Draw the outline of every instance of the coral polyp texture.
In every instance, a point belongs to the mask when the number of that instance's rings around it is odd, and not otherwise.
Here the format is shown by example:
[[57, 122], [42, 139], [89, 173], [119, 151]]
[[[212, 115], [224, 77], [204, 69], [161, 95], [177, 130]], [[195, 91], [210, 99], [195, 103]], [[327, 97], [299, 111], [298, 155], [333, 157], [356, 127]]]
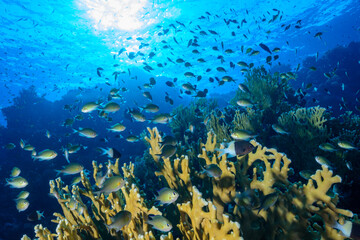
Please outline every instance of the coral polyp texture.
[[[50, 183], [50, 193], [55, 196], [61, 207], [63, 213], [54, 213], [57, 232], [53, 233], [41, 225], [35, 226], [35, 237], [39, 239], [195, 239], [319, 239], [346, 239], [340, 230], [333, 228], [337, 224], [341, 224], [353, 217], [353, 212], [335, 207], [339, 199], [336, 193], [332, 198], [328, 193], [334, 184], [341, 182], [341, 178], [324, 166], [311, 176], [307, 183], [291, 182], [289, 178], [293, 171], [290, 167], [292, 162], [287, 156], [273, 148], [266, 148], [254, 140], [250, 142], [255, 149], [246, 155], [228, 159], [226, 154], [220, 156], [220, 149], [224, 147], [217, 142], [217, 137], [213, 132], [208, 133], [206, 143], [199, 142], [199, 156], [192, 160], [186, 155], [175, 155], [170, 158], [161, 157], [162, 148], [161, 146], [162, 138], [157, 128], [148, 129], [150, 135], [145, 139], [149, 144], [149, 152], [158, 169], [147, 169], [143, 171], [155, 171], [160, 186], [152, 186], [154, 191], [164, 185], [179, 192], [179, 198], [170, 206], [155, 206], [150, 196], [146, 196], [136, 178], [133, 164], [124, 164], [120, 172], [118, 159], [114, 162], [110, 161], [104, 166], [93, 161], [93, 180], [89, 179], [85, 173], [81, 173], [81, 187], [73, 186], [71, 190], [58, 178]], [[100, 183], [103, 176], [108, 178], [120, 175], [125, 183], [119, 190], [106, 194], [98, 194], [91, 182]], [[172, 222], [173, 228], [170, 232], [156, 230], [148, 221], [150, 215], [163, 215]], [[132, 215], [130, 222], [118, 231], [110, 228], [115, 215], [124, 209]], [[217, 165], [221, 172], [221, 176], [209, 177], [199, 166], [206, 166], [212, 164]], [[22, 239], [31, 239], [25, 235]]]

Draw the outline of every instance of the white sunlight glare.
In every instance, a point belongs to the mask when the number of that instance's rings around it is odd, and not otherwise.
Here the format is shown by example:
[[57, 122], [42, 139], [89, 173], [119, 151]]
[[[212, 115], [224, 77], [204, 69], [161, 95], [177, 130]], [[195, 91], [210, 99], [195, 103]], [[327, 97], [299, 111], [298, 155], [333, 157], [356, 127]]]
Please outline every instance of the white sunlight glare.
[[81, 4], [85, 5], [88, 16], [94, 21], [94, 25], [95, 29], [100, 30], [110, 30], [115, 29], [127, 31], [131, 31], [139, 29], [143, 27], [149, 23], [141, 21], [142, 13], [143, 12], [149, 0], [80, 0]]

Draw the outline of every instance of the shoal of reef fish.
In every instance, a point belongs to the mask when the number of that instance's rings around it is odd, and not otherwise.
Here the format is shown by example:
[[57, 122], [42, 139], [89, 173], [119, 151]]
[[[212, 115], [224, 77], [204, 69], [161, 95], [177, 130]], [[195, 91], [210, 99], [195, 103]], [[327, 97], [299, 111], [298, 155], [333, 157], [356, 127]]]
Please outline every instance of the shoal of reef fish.
[[[237, 82], [237, 77], [227, 75], [229, 71], [238, 67], [241, 74], [248, 73], [255, 63], [249, 63], [240, 59], [234, 62], [226, 60], [229, 55], [234, 60], [238, 52], [250, 58], [261, 53], [269, 54], [265, 59], [265, 63], [270, 65], [279, 59], [280, 47], [271, 48], [263, 43], [258, 43], [259, 49], [255, 49], [241, 45], [239, 51], [225, 47], [220, 35], [216, 30], [202, 28], [199, 24], [192, 30], [177, 20], [167, 28], [158, 25], [157, 37], [165, 35], [172, 29], [177, 33], [188, 31], [194, 36], [185, 43], [175, 36], [172, 38], [173, 43], [191, 51], [194, 56], [203, 53], [197, 49], [200, 37], [213, 37], [219, 46], [213, 46], [206, 50], [214, 52], [213, 60], [218, 60], [223, 65], [215, 67], [216, 74], [222, 74], [222, 77], [208, 77], [209, 82], [217, 86]], [[99, 99], [81, 104], [80, 113], [74, 117], [67, 119], [61, 124], [66, 127], [72, 127], [74, 121], [82, 121], [87, 114], [91, 118], [97, 117], [112, 121], [112, 115], [118, 112], [121, 108], [120, 104], [127, 102], [121, 94], [129, 90], [125, 87], [117, 88], [113, 87], [109, 92], [107, 99]], [[156, 85], [156, 79], [152, 77], [142, 87], [137, 86], [148, 103], [144, 105], [126, 109], [126, 113], [133, 122], [146, 122], [154, 124], [168, 124], [175, 117], [170, 113], [159, 113], [160, 107], [154, 103], [150, 90]], [[168, 88], [179, 87], [180, 99], [184, 94], [199, 98], [207, 97], [208, 89], [200, 89], [197, 83], [207, 74], [213, 70], [211, 66], [205, 67], [205, 75], [195, 74], [189, 70], [195, 63], [172, 53], [165, 57], [169, 63], [178, 64], [180, 68], [185, 66], [184, 78], [192, 80], [179, 85], [177, 77], [165, 83]], [[234, 141], [222, 143], [222, 149], [216, 149], [221, 157], [224, 153], [229, 157], [243, 156], [251, 152], [255, 148], [249, 141], [257, 137], [257, 133], [244, 130], [235, 130], [230, 133]], [[117, 191], [123, 187], [125, 183], [121, 177], [99, 172], [93, 187], [95, 195], [105, 194], [106, 195]], [[56, 170], [57, 175], [76, 175], [85, 169], [82, 164], [70, 161], [72, 155], [87, 147], [80, 144], [68, 144], [62, 147], [62, 153], [68, 164], [61, 169]], [[33, 160], [42, 162], [51, 161], [58, 157], [59, 153], [51, 149], [37, 149], [27, 141], [20, 139], [19, 144], [22, 150], [30, 153]], [[144, 70], [151, 73], [155, 66], [151, 66], [156, 59], [156, 55], [160, 50], [156, 48], [146, 55], [142, 52], [128, 52], [124, 47], [114, 55], [114, 59], [126, 52], [129, 61], [143, 60]], [[236, 10], [230, 9], [235, 18], [223, 19], [232, 36], [236, 37], [244, 26], [250, 22], [250, 18], [246, 10], [247, 17], [240, 19]], [[103, 128], [120, 138], [124, 138], [127, 142], [134, 143], [139, 141], [142, 137], [131, 134], [123, 137], [123, 133], [127, 128], [122, 121]], [[21, 172], [20, 168], [14, 167], [6, 181], [9, 188], [24, 189], [28, 185], [28, 181], [20, 176]], [[172, 136], [162, 136], [161, 149], [161, 157], [170, 158], [176, 153], [177, 139]], [[156, 194], [156, 201], [162, 205], [174, 204], [180, 195], [175, 190], [168, 188], [163, 188]], [[124, 210], [116, 214], [108, 228], [119, 231], [131, 221], [132, 213]], [[160, 215], [152, 215], [147, 221], [153, 228], [166, 233], [172, 229], [171, 221]], [[261, 30], [260, 24], [264, 22], [270, 24], [282, 19], [283, 13], [279, 10], [273, 8], [273, 13], [268, 12], [258, 19], [253, 19]], [[68, 135], [77, 134], [81, 137], [90, 139], [99, 138], [98, 134], [94, 129], [85, 126], [73, 129]], [[18, 212], [26, 211], [31, 203], [27, 199], [30, 193], [24, 190], [17, 195], [15, 202]], [[202, 173], [210, 178], [219, 178], [223, 173], [217, 164], [202, 165]], [[119, 150], [111, 147], [107, 148], [99, 148], [99, 154], [105, 155], [111, 159], [118, 159], [122, 156]], [[269, 208], [276, 203], [278, 197], [275, 193], [265, 196], [258, 211]], [[257, 104], [247, 99], [240, 99], [236, 102], [239, 108], [251, 108]], [[28, 221], [37, 221], [43, 217], [43, 212], [35, 211], [27, 215]], [[348, 150], [357, 150], [353, 143], [339, 140], [338, 147]], [[336, 147], [329, 143], [324, 143], [319, 146], [321, 150], [329, 152], [337, 151]], [[324, 156], [316, 156], [315, 161], [320, 164], [332, 168], [331, 164]], [[271, 128], [278, 134], [284, 135], [291, 133], [274, 123]], [[298, 29], [302, 28], [302, 21], [298, 19], [297, 23], [280, 26], [286, 31], [291, 27]], [[220, 19], [219, 15], [206, 12], [206, 16], [200, 16], [198, 20]], [[295, 72], [280, 73], [280, 79], [296, 79]], [[139, 49], [152, 47], [143, 38], [137, 37], [137, 41], [141, 42]], [[75, 199], [71, 199], [68, 207], [72, 210], [76, 209], [81, 210]], [[95, 71], [98, 78], [104, 77], [104, 68], [99, 66]], [[166, 92], [165, 102], [174, 105], [174, 97]], [[326, 78], [330, 79], [334, 77], [336, 68], [323, 74]], [[248, 87], [241, 83], [236, 87], [246, 93], [251, 93]], [[74, 105], [65, 105], [64, 109], [74, 113], [78, 107]], [[119, 79], [120, 74], [125, 74], [125, 71], [113, 71], [114, 82]], [[161, 43], [163, 49], [172, 49], [171, 44], [163, 39]], [[211, 59], [197, 58], [196, 63], [201, 64], [205, 64]], [[70, 185], [74, 185], [80, 183], [80, 176], [75, 176]], [[4, 147], [10, 150], [16, 148], [16, 144], [10, 142]], [[299, 174], [309, 180], [311, 173], [304, 171]], [[316, 32], [313, 37], [322, 40], [323, 32]], [[190, 122], [187, 133], [194, 133], [194, 127]], [[303, 98], [306, 94], [300, 89], [295, 93]], [[240, 35], [247, 40], [252, 33], [248, 32]], [[47, 138], [51, 138], [51, 132], [46, 130], [44, 134]], [[155, 65], [161, 69], [166, 65], [159, 62]], [[248, 197], [245, 192], [241, 197], [245, 202]], [[208, 115], [204, 121], [205, 126], [209, 119]], [[223, 64], [229, 61], [229, 69]], [[105, 83], [111, 87], [107, 77]], [[311, 71], [316, 71], [316, 67], [311, 67]], [[107, 138], [103, 138], [102, 142], [108, 142]], [[150, 119], [147, 114], [153, 115]], [[131, 75], [130, 68], [127, 73]], [[306, 89], [312, 87], [306, 85]], [[298, 64], [296, 71], [300, 68]], [[115, 68], [120, 66], [115, 64]]]

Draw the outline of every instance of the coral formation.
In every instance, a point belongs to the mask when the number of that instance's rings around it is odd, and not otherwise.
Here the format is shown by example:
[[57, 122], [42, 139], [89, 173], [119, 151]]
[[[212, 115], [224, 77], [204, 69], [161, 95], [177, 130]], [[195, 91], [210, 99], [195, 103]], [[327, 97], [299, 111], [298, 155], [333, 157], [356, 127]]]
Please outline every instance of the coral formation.
[[[195, 138], [202, 135], [202, 132], [198, 132], [202, 129], [201, 125], [204, 120], [205, 116], [208, 116], [212, 110], [217, 108], [217, 102], [214, 100], [202, 99], [202, 98], [192, 102], [187, 108], [181, 105], [176, 108], [172, 111], [173, 119], [169, 124], [175, 137], [178, 139], [183, 140], [186, 132], [192, 124], [195, 129], [196, 129], [198, 133], [194, 136]], [[190, 140], [185, 142], [191, 142]]]
[[319, 147], [319, 145], [327, 141], [330, 136], [330, 131], [326, 125], [327, 120], [326, 109], [318, 106], [317, 107], [303, 108], [299, 108], [295, 110], [283, 113], [278, 117], [278, 123], [283, 129], [289, 133], [281, 136], [276, 136], [274, 137], [277, 147], [282, 151], [286, 151], [289, 155], [290, 158], [294, 160], [294, 164], [295, 169], [306, 169], [306, 167], [315, 169], [316, 163], [314, 160], [314, 156], [321, 154]]
[[287, 75], [283, 73], [284, 77], [278, 73], [270, 74], [262, 67], [257, 68], [253, 68], [246, 73], [244, 83], [250, 91], [248, 92], [237, 89], [236, 96], [229, 102], [233, 105], [236, 105], [236, 102], [241, 99], [248, 99], [259, 109], [263, 110], [263, 117], [269, 120], [273, 119], [279, 112], [289, 111], [290, 107], [286, 100], [286, 93], [290, 88], [288, 82], [291, 78]]
[[[164, 179], [168, 186], [179, 193], [179, 198], [172, 211], [168, 210], [166, 216], [176, 216], [176, 219], [171, 218], [171, 222], [177, 224], [173, 232], [161, 236], [161, 239], [279, 239], [346, 239], [343, 235], [333, 227], [336, 222], [342, 223], [353, 215], [350, 211], [336, 208], [337, 197], [330, 197], [328, 193], [333, 184], [341, 182], [341, 178], [324, 166], [313, 175], [306, 184], [292, 183], [289, 179], [291, 161], [283, 154], [274, 149], [268, 149], [252, 139], [251, 144], [256, 148], [249, 154], [230, 159], [225, 155], [219, 156], [217, 137], [213, 132], [208, 132], [207, 142], [198, 144], [201, 150], [197, 161], [202, 165], [217, 164], [222, 172], [221, 176], [211, 178], [196, 170], [196, 163], [190, 160], [186, 155], [176, 156], [172, 159], [158, 156], [161, 152], [161, 137], [157, 129], [148, 129], [150, 136], [145, 139], [149, 144], [149, 153], [157, 165], [156, 175], [160, 180]], [[134, 164], [122, 166], [122, 174], [126, 184], [119, 191], [108, 194], [95, 195], [90, 181], [85, 174], [81, 172], [82, 188], [74, 186], [70, 192], [68, 186], [64, 186], [60, 178], [50, 182], [50, 191], [57, 199], [64, 213], [55, 213], [57, 227], [55, 234], [40, 225], [35, 226], [36, 237], [40, 239], [121, 239], [120, 235], [125, 239], [155, 239], [158, 234], [154, 233], [147, 221], [149, 215], [163, 215], [158, 209], [145, 201], [145, 196], [141, 193], [134, 174]], [[132, 213], [132, 220], [118, 232], [107, 230], [107, 225], [111, 224], [111, 217], [122, 210], [126, 210]], [[106, 166], [106, 175], [111, 176], [121, 176], [118, 159], [115, 163], [109, 161]], [[93, 177], [96, 183], [100, 182], [104, 166], [93, 161]], [[267, 202], [268, 196], [277, 196], [270, 204]], [[83, 202], [83, 196], [90, 200], [90, 205]], [[28, 239], [25, 235], [23, 239]]]

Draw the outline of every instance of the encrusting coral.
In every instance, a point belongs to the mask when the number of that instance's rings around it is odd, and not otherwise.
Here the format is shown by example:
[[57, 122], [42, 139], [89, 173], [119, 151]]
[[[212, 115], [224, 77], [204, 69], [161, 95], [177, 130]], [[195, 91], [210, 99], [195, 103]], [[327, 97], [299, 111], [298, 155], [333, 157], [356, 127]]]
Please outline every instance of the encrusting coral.
[[[341, 224], [352, 216], [352, 212], [337, 208], [336, 205], [338, 198], [327, 195], [333, 184], [341, 182], [341, 178], [325, 167], [315, 173], [306, 184], [292, 183], [288, 178], [292, 171], [289, 167], [291, 162], [286, 155], [273, 148], [269, 149], [252, 140], [251, 144], [256, 148], [247, 155], [228, 158], [226, 154], [221, 156], [217, 148], [223, 148], [217, 142], [217, 136], [209, 131], [206, 143], [199, 143], [200, 152], [197, 163], [190, 161], [186, 155], [176, 156], [172, 159], [161, 157], [161, 137], [157, 129], [148, 129], [150, 136], [145, 139], [150, 144], [149, 152], [158, 167], [156, 174], [159, 180], [164, 179], [167, 186], [179, 192], [179, 198], [173, 207], [176, 211], [167, 210], [166, 216], [177, 216], [177, 219], [168, 219], [178, 227], [173, 232], [176, 236], [170, 232], [166, 235], [162, 235], [161, 239], [255, 239], [346, 239], [341, 233], [333, 227], [337, 222]], [[55, 234], [40, 225], [35, 226], [36, 237], [44, 239], [154, 239], [159, 235], [155, 234], [147, 221], [149, 215], [163, 215], [155, 206], [150, 207], [137, 185], [133, 164], [122, 166], [125, 185], [119, 191], [108, 194], [95, 195], [89, 180], [82, 171], [81, 176], [83, 187], [74, 186], [70, 193], [68, 186], [64, 186], [60, 178], [50, 182], [51, 193], [56, 196], [64, 214], [55, 213], [57, 228]], [[123, 209], [132, 213], [131, 222], [118, 232], [108, 229], [107, 225], [111, 224], [111, 217]], [[223, 173], [218, 177], [210, 177], [196, 169], [196, 164], [205, 165], [217, 164]], [[108, 176], [120, 175], [118, 159], [114, 164], [110, 160], [106, 166]], [[93, 162], [95, 183], [99, 181], [103, 166]], [[84, 204], [82, 197], [90, 198], [91, 204]], [[269, 196], [277, 196], [272, 201], [268, 203]], [[29, 239], [25, 235], [23, 239]]]

